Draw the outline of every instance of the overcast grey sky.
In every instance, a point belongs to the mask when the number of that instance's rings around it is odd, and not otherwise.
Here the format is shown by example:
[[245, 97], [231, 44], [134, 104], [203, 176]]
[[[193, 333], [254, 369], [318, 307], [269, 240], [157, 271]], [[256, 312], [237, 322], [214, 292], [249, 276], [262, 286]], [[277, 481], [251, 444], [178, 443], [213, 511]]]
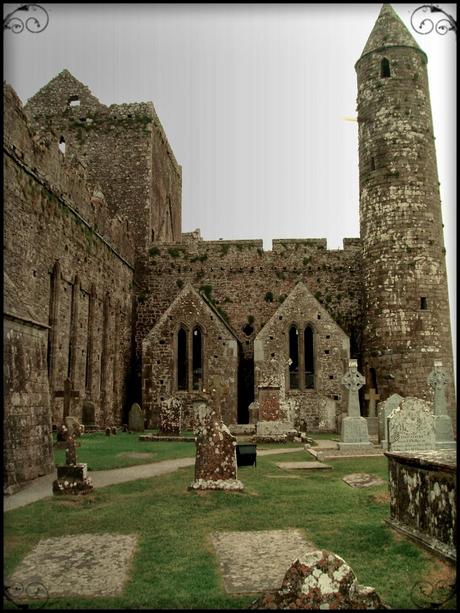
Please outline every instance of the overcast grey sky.
[[[342, 248], [342, 239], [359, 235], [358, 146], [356, 115], [356, 74], [354, 68], [381, 9], [382, 4], [99, 4], [43, 4], [49, 15], [49, 26], [40, 34], [6, 32], [4, 39], [4, 79], [13, 86], [23, 103], [65, 67], [105, 104], [152, 100], [183, 173], [183, 232], [199, 227], [205, 240], [263, 238], [265, 249], [270, 249], [272, 238], [326, 237], [330, 248]], [[421, 4], [392, 4], [427, 55], [447, 255], [453, 334], [456, 339], [456, 42], [454, 33], [420, 35], [411, 30], [410, 15]], [[456, 19], [456, 4], [439, 5]], [[4, 15], [19, 5], [6, 4]]]

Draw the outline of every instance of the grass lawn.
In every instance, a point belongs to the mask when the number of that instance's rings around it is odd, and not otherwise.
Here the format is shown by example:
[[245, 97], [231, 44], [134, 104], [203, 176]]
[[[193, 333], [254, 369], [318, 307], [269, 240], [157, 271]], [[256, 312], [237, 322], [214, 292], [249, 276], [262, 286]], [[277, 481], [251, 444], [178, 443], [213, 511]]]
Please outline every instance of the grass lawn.
[[[239, 531], [295, 528], [303, 530], [307, 540], [319, 548], [329, 549], [344, 558], [354, 570], [361, 584], [374, 586], [387, 604], [394, 608], [416, 608], [410, 598], [411, 587], [418, 581], [442, 578], [448, 568], [417, 545], [395, 533], [384, 521], [388, 514], [388, 485], [355, 490], [340, 480], [344, 475], [354, 472], [368, 472], [387, 479], [387, 460], [383, 457], [329, 461], [333, 470], [307, 474], [297, 471], [298, 479], [269, 478], [289, 474], [276, 467], [275, 461], [306, 459], [307, 453], [258, 457], [257, 467], [241, 467], [237, 473], [245, 486], [245, 492], [188, 492], [187, 487], [193, 478], [193, 467], [155, 478], [130, 482], [99, 489], [84, 497], [49, 498], [4, 514], [4, 573], [7, 577], [41, 538], [82, 533], [117, 533], [138, 535], [138, 545], [130, 578], [121, 596], [88, 599], [62, 598], [49, 601], [46, 608], [217, 608], [246, 608], [258, 595], [231, 596], [225, 592], [210, 537], [213, 531]], [[183, 443], [192, 453], [195, 447], [189, 443]]]
[[[122, 432], [108, 437], [103, 433], [85, 433], [76, 440], [81, 444], [77, 449], [77, 461], [88, 464], [88, 470], [107, 470], [177, 458], [190, 457], [195, 456], [195, 446], [194, 442], [139, 441], [139, 434]], [[54, 448], [54, 457], [56, 465], [65, 463], [65, 449]]]

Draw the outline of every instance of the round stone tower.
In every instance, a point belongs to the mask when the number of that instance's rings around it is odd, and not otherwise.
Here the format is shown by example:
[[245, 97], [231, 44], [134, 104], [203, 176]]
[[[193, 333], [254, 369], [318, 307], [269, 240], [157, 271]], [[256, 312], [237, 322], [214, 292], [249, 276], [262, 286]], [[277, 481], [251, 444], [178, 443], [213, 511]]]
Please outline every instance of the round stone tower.
[[361, 56], [355, 65], [358, 81], [359, 169], [360, 181], [360, 231], [363, 248], [364, 313], [362, 370], [370, 387], [376, 387], [381, 401], [394, 393], [432, 400], [432, 391], [426, 382], [436, 360], [441, 360], [451, 379], [447, 389], [447, 400], [451, 416], [455, 420], [455, 407], [452, 347], [442, 217], [427, 72], [427, 57], [390, 5], [384, 4]]

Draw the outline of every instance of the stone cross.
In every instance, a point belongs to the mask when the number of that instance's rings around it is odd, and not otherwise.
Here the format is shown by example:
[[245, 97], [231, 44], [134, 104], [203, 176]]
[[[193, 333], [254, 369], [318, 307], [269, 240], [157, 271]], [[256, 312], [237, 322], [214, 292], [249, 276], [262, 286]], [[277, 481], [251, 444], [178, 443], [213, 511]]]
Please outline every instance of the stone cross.
[[75, 441], [73, 436], [68, 436], [67, 440], [66, 455], [66, 465], [69, 466], [73, 466], [77, 464], [76, 457], [76, 448]]
[[376, 401], [380, 399], [380, 397], [376, 392], [375, 388], [371, 388], [365, 395], [365, 399], [369, 401], [368, 412], [368, 417], [375, 417], [376, 415]]
[[67, 378], [64, 383], [64, 391], [57, 391], [54, 393], [54, 397], [64, 397], [64, 409], [63, 420], [70, 415], [71, 398], [79, 398], [79, 392], [75, 390], [71, 390], [71, 382], [69, 378]]
[[358, 392], [365, 382], [365, 378], [357, 371], [357, 360], [349, 360], [349, 369], [342, 379], [342, 383], [349, 392], [348, 399], [348, 417], [360, 417], [360, 412]]
[[442, 361], [434, 361], [434, 367], [427, 379], [427, 383], [434, 389], [434, 415], [447, 415], [447, 406], [445, 396], [445, 387], [449, 381], [448, 375], [442, 367]]

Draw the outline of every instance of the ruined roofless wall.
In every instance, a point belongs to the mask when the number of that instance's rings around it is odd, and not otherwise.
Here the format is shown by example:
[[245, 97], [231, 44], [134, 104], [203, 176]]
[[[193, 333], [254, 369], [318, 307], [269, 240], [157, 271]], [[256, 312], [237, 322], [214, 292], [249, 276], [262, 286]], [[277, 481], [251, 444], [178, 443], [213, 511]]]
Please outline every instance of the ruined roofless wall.
[[[298, 281], [303, 281], [351, 339], [351, 355], [358, 358], [359, 348], [359, 332], [361, 325], [360, 239], [344, 239], [344, 250], [327, 250], [326, 239], [273, 240], [273, 251], [263, 252], [261, 240], [223, 241], [198, 241], [185, 245], [156, 246], [138, 261], [136, 272], [138, 290], [136, 339], [137, 349], [140, 355], [142, 340], [176, 296], [185, 282], [189, 281], [197, 290], [202, 289], [234, 331], [241, 343], [245, 356], [250, 359], [253, 355], [253, 342], [256, 335], [263, 327]], [[253, 333], [247, 334], [242, 330], [247, 324], [251, 326]]]
[[[65, 70], [28, 100], [25, 110], [37, 128], [44, 129], [53, 129], [59, 138], [63, 135], [66, 145], [66, 153], [77, 152], [87, 162], [90, 180], [101, 186], [112, 212], [119, 211], [126, 215], [132, 223], [136, 248], [141, 252], [148, 248], [154, 240], [177, 242], [181, 240], [181, 170], [175, 159], [152, 103], [137, 103], [106, 106], [100, 103], [84, 85]], [[78, 98], [79, 106], [72, 106], [71, 98]]]
[[[121, 424], [126, 379], [131, 358], [132, 324], [133, 240], [125, 219], [111, 219], [102, 199], [95, 205], [91, 203], [91, 194], [85, 181], [84, 166], [59, 152], [51, 135], [32, 136], [19, 99], [8, 85], [5, 89], [4, 121], [5, 233], [4, 254], [5, 270], [15, 285], [20, 303], [33, 306], [38, 321], [46, 325], [51, 324], [50, 382], [51, 394], [62, 389], [69, 370], [73, 386], [80, 394], [80, 401], [74, 404], [74, 413], [80, 418], [82, 398], [94, 400], [98, 422], [106, 417]], [[54, 399], [54, 422], [62, 416], [62, 400]]]

